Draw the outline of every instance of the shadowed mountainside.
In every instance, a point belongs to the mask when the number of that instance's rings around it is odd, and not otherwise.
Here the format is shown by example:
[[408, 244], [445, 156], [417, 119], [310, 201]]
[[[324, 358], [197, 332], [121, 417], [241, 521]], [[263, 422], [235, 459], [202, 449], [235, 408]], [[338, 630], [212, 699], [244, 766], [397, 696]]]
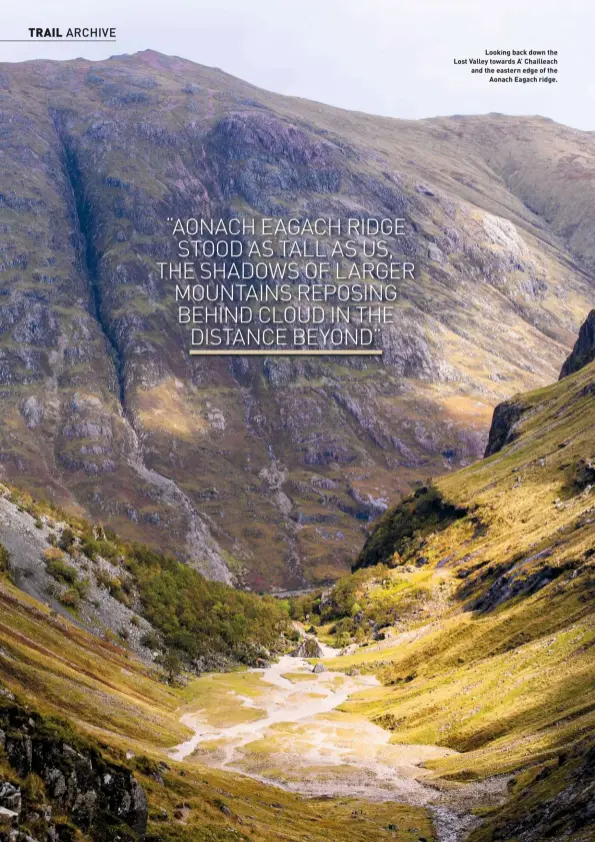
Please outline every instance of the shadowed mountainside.
[[[261, 91], [218, 70], [148, 51], [97, 63], [37, 61], [0, 67], [0, 378], [1, 394], [0, 465], [5, 478], [109, 524], [120, 534], [171, 549], [212, 577], [260, 588], [324, 581], [344, 571], [368, 521], [422, 478], [468, 464], [483, 453], [492, 405], [514, 394], [554, 379], [592, 302], [595, 138], [541, 118], [488, 117], [401, 121], [354, 113]], [[159, 280], [155, 261], [173, 258], [166, 217], [238, 215], [405, 216], [409, 234], [392, 249], [419, 265], [416, 281], [401, 282], [397, 324], [383, 333], [384, 360], [189, 359], [188, 338], [177, 324], [171, 284]]]

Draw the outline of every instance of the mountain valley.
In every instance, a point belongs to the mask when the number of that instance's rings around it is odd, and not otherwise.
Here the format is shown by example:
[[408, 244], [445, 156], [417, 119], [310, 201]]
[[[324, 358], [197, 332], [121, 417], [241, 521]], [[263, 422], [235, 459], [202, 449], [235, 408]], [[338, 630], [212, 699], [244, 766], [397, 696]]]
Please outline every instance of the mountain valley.
[[575, 842], [593, 839], [594, 588], [593, 417], [595, 361], [587, 363], [591, 313], [557, 383], [499, 405], [494, 415], [485, 459], [418, 490], [382, 516], [355, 561], [354, 571], [331, 587], [282, 600], [246, 594], [207, 580], [187, 565], [80, 520], [71, 522], [49, 505], [6, 488], [0, 509], [0, 558], [0, 838], [87, 842], [193, 842], [234, 839], [343, 840], [396, 839], [400, 842], [538, 842], [553, 835]]
[[[542, 842], [595, 840], [595, 309], [595, 136], [540, 117], [456, 116], [413, 121], [382, 118], [263, 91], [215, 69], [149, 50], [102, 61], [36, 61], [0, 67], [0, 842]], [[382, 357], [192, 357], [189, 326], [178, 323], [173, 279], [160, 276], [159, 263], [177, 259], [171, 221], [175, 219], [275, 220], [274, 251], [281, 253], [288, 219], [300, 228], [294, 284], [303, 283], [309, 254], [328, 256], [336, 220], [358, 218], [357, 258], [363, 266], [371, 229], [381, 219], [403, 220], [404, 232], [384, 231], [395, 261], [416, 267], [395, 280], [397, 320], [380, 333]], [[229, 226], [222, 241], [254, 235]], [[328, 229], [309, 231], [310, 219], [328, 220]]]

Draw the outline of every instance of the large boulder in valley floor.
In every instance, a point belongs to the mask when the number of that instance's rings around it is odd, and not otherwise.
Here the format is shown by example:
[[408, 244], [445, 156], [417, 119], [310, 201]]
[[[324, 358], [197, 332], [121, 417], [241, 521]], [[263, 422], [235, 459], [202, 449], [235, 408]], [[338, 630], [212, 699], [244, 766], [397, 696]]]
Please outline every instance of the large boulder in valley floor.
[[319, 658], [323, 657], [323, 652], [317, 640], [312, 637], [306, 637], [301, 642], [297, 648], [290, 654], [294, 657], [305, 658]]
[[324, 664], [320, 663], [319, 663], [317, 664], [316, 664], [313, 670], [314, 675], [315, 674], [319, 674], [323, 673], [327, 671], [327, 669]]

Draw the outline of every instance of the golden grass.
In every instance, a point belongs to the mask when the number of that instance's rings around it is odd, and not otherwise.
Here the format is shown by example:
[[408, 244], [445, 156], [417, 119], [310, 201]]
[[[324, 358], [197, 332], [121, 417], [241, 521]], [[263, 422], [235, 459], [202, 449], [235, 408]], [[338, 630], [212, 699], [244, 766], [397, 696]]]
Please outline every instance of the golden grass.
[[[259, 710], [241, 706], [236, 695], [257, 696], [267, 690], [257, 673], [239, 672], [195, 678], [182, 687], [170, 687], [159, 681], [156, 673], [121, 648], [93, 636], [55, 615], [4, 580], [0, 580], [0, 681], [42, 713], [65, 717], [81, 732], [99, 741], [118, 757], [130, 750], [157, 760], [167, 759], [170, 770], [163, 773], [164, 785], [136, 770], [150, 799], [149, 830], [172, 842], [224, 842], [245, 838], [273, 842], [343, 842], [346, 824], [353, 842], [388, 839], [400, 842], [416, 842], [421, 834], [431, 842], [435, 839], [427, 810], [395, 804], [375, 804], [355, 799], [310, 800], [243, 776], [204, 767], [195, 758], [181, 764], [168, 760], [166, 749], [188, 738], [190, 732], [178, 722], [182, 712], [202, 706], [211, 722], [222, 726], [262, 715]], [[14, 775], [0, 753], [0, 770], [10, 777]], [[202, 750], [217, 751], [218, 740], [200, 746]], [[169, 817], [165, 826], [160, 816], [164, 809]], [[229, 817], [221, 810], [224, 805], [232, 811]], [[398, 826], [398, 831], [388, 831], [389, 823]]]
[[[484, 777], [519, 769], [570, 749], [595, 727], [594, 595], [595, 495], [572, 486], [577, 461], [595, 456], [592, 422], [595, 398], [592, 389], [595, 364], [566, 379], [518, 399], [527, 410], [518, 426], [518, 438], [502, 451], [436, 483], [444, 498], [470, 508], [470, 515], [426, 537], [422, 552], [430, 562], [421, 572], [396, 570], [381, 574], [388, 584], [369, 584], [366, 596], [371, 602], [386, 597], [397, 600], [404, 589], [421, 583], [430, 592], [448, 594], [429, 617], [418, 609], [403, 619], [408, 630], [385, 644], [367, 647], [332, 661], [333, 669], [357, 668], [378, 673], [386, 685], [361, 692], [344, 704], [342, 709], [366, 715], [392, 731], [391, 741], [437, 744], [456, 749], [460, 754], [427, 762], [435, 775]], [[485, 601], [489, 588], [503, 580], [519, 583], [520, 593], [491, 604]], [[552, 571], [533, 594], [523, 591], [523, 585], [538, 578], [543, 569]], [[486, 610], [478, 613], [470, 609], [483, 597]]]

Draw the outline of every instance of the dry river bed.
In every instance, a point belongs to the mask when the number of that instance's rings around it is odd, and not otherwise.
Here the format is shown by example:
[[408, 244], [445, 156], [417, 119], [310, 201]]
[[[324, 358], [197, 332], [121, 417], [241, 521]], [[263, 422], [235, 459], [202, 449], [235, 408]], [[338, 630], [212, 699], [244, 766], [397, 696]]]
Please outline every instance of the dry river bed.
[[[189, 760], [247, 775], [260, 781], [308, 796], [352, 797], [376, 801], [392, 800], [427, 807], [432, 814], [439, 842], [461, 842], [475, 821], [470, 813], [471, 807], [498, 799], [505, 785], [502, 780], [444, 788], [423, 780], [430, 775], [421, 765], [425, 761], [455, 753], [448, 749], [434, 745], [390, 744], [390, 733], [361, 716], [337, 710], [350, 696], [379, 684], [371, 674], [350, 676], [330, 670], [315, 674], [307, 660], [284, 655], [278, 662], [264, 669], [231, 674], [203, 676], [198, 683], [203, 692], [196, 701], [204, 707], [183, 715], [180, 720], [194, 732], [188, 740], [172, 749], [170, 756], [176, 761]], [[337, 655], [336, 650], [323, 646], [325, 659]]]

